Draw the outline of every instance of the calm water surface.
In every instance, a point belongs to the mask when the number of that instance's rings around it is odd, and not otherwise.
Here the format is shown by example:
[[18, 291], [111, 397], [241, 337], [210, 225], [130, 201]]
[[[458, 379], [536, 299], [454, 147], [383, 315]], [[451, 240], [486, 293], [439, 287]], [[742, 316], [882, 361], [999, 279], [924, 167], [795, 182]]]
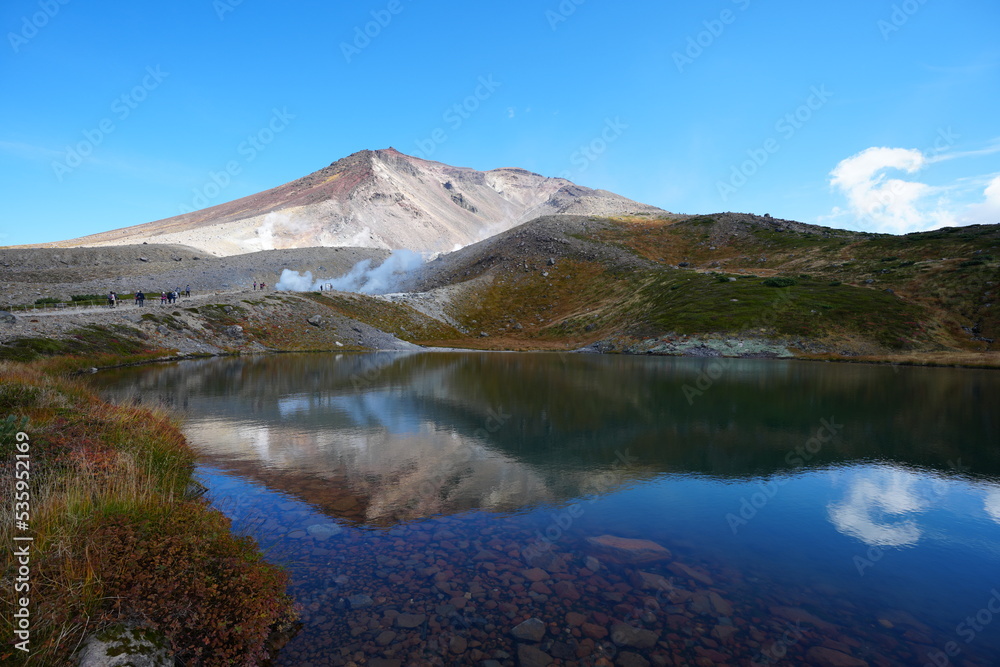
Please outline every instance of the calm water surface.
[[[186, 434], [201, 456], [198, 472], [214, 504], [290, 572], [304, 627], [278, 656], [277, 664], [547, 664], [687, 664], [1000, 665], [1000, 373], [951, 369], [918, 369], [758, 360], [712, 360], [497, 353], [376, 353], [207, 360], [101, 374], [95, 381], [114, 398], [167, 404], [184, 416]], [[541, 636], [511, 629], [529, 618], [539, 618]]]

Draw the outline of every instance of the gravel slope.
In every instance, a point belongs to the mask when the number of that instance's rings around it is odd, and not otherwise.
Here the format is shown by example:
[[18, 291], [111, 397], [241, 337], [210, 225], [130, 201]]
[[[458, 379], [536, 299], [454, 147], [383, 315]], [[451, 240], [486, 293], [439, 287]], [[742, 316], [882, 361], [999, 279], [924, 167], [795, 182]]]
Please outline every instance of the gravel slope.
[[359, 261], [370, 259], [376, 264], [389, 255], [388, 251], [374, 248], [311, 248], [272, 250], [226, 257], [215, 257], [187, 246], [144, 244], [140, 245], [84, 248], [0, 249], [0, 307], [33, 303], [42, 296], [66, 299], [75, 294], [105, 294], [112, 289], [124, 296], [140, 289], [150, 294], [191, 286], [192, 293], [245, 289], [252, 290], [253, 281], [262, 281], [273, 287], [283, 269], [312, 272], [315, 277], [335, 277], [347, 272]]

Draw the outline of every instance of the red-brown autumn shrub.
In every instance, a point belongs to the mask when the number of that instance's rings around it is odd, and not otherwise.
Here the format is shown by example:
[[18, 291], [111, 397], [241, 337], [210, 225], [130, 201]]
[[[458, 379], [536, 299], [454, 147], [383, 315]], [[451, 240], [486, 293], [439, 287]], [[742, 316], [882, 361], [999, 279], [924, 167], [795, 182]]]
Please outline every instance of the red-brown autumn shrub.
[[109, 517], [92, 533], [89, 549], [92, 554], [100, 554], [98, 574], [105, 596], [116, 598], [117, 613], [144, 623], [168, 637], [176, 656], [189, 665], [255, 665], [265, 660], [266, 639], [272, 630], [290, 621], [290, 603], [285, 595], [286, 577], [281, 570], [262, 560], [251, 538], [232, 536], [227, 518], [216, 512], [208, 512], [196, 502], [177, 506], [170, 514], [157, 513], [149, 517]]

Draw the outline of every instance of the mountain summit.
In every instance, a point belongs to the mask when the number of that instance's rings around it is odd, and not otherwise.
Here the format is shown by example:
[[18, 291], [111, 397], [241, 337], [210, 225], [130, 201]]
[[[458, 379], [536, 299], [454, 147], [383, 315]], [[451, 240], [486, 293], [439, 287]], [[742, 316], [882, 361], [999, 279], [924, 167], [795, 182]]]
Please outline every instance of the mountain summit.
[[561, 178], [549, 178], [519, 168], [501, 168], [483, 172], [413, 157], [391, 149], [359, 151], [307, 176], [261, 193], [179, 216], [84, 237], [57, 244], [61, 246], [99, 246], [143, 243], [183, 244], [218, 255], [233, 255], [262, 250], [324, 246], [347, 246], [424, 251], [448, 251], [485, 238], [543, 215], [564, 214], [604, 216], [663, 210], [605, 191], [583, 187]]

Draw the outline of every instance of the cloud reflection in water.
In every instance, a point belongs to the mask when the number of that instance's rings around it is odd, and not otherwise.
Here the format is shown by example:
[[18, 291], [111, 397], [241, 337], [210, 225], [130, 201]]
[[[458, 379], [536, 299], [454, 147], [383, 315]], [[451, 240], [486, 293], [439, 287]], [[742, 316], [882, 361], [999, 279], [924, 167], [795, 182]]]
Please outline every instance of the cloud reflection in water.
[[918, 490], [918, 477], [912, 473], [892, 468], [878, 470], [865, 476], [858, 476], [849, 482], [849, 488], [843, 501], [828, 505], [828, 517], [839, 532], [854, 537], [871, 546], [890, 547], [913, 546], [920, 540], [923, 532], [914, 516], [927, 509], [930, 503]]

